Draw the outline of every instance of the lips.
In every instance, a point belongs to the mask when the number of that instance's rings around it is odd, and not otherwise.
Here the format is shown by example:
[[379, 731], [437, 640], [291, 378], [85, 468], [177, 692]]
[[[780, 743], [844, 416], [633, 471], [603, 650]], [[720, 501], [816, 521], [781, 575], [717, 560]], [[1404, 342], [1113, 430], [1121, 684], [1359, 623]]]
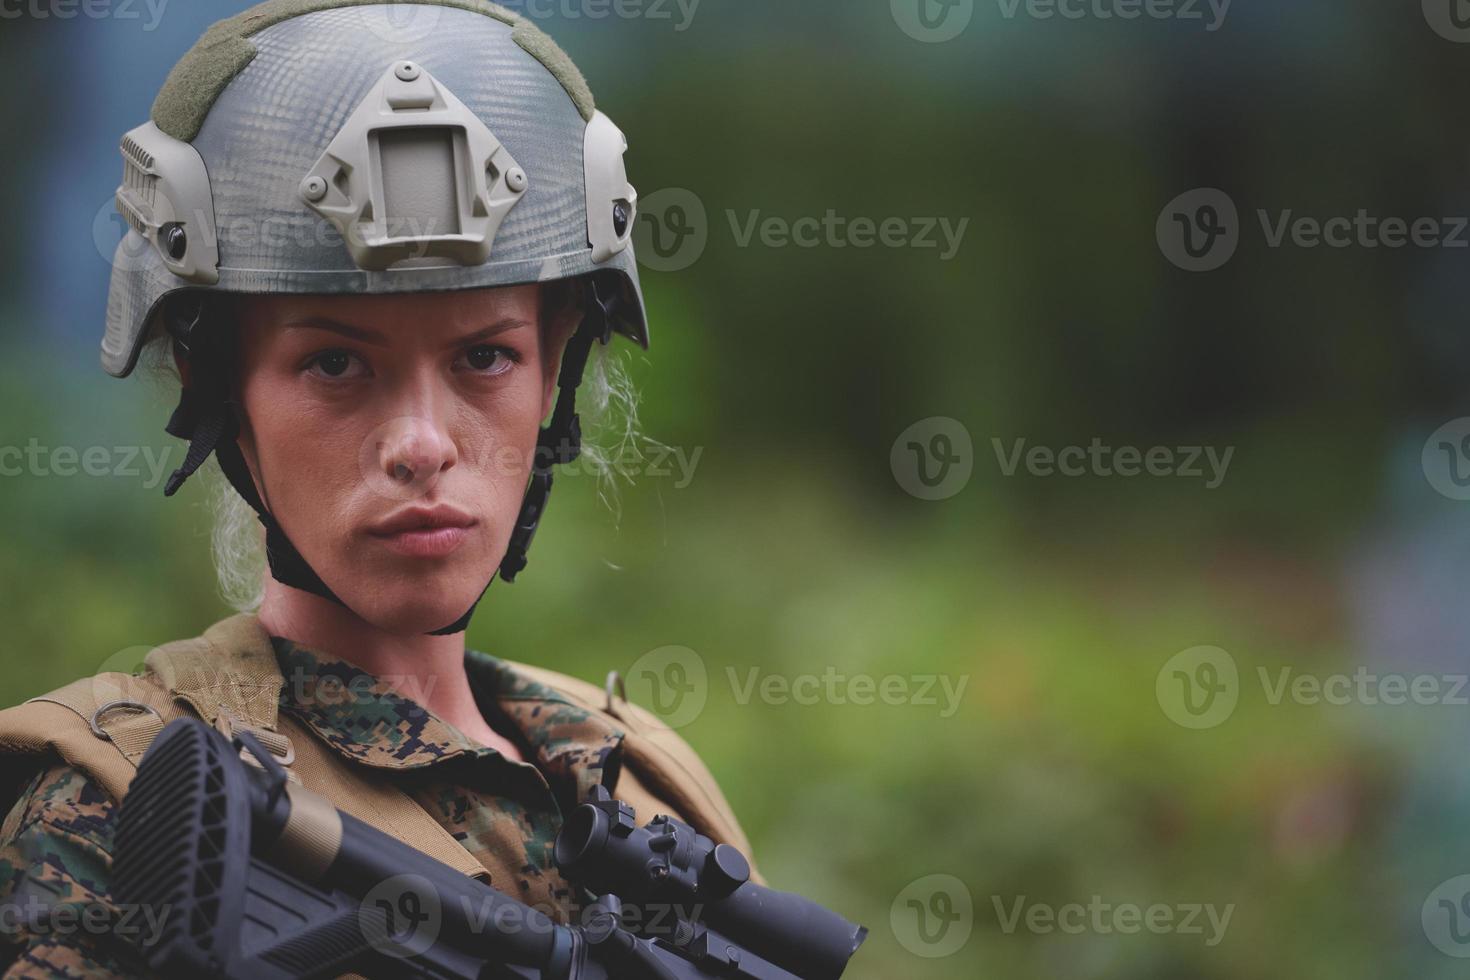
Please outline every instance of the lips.
[[471, 530], [479, 521], [449, 504], [430, 508], [414, 507], [397, 513], [370, 529], [368, 533], [390, 550], [404, 557], [415, 559], [443, 559], [455, 551], [471, 536]]
[[475, 518], [458, 509], [448, 505], [439, 505], [431, 508], [415, 507], [406, 509], [395, 514], [369, 529], [368, 533], [375, 536], [387, 538], [415, 532], [434, 532], [452, 528], [467, 529], [478, 523]]

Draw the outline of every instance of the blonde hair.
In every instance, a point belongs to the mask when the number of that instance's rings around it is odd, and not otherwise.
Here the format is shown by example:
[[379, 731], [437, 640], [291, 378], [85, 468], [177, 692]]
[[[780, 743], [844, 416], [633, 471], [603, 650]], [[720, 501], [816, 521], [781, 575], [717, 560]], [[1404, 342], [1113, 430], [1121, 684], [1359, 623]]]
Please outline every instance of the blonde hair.
[[[578, 394], [577, 407], [583, 423], [582, 453], [577, 465], [597, 477], [599, 499], [618, 517], [617, 478], [632, 479], [621, 463], [642, 458], [642, 441], [638, 421], [638, 392], [627, 370], [626, 354], [610, 345], [594, 344]], [[211, 547], [220, 596], [237, 612], [258, 612], [263, 600], [267, 569], [264, 528], [255, 512], [228, 481], [213, 454], [197, 474], [204, 479], [212, 518]], [[181, 383], [169, 336], [162, 331], [148, 343], [139, 361], [140, 369], [169, 397], [176, 397]]]

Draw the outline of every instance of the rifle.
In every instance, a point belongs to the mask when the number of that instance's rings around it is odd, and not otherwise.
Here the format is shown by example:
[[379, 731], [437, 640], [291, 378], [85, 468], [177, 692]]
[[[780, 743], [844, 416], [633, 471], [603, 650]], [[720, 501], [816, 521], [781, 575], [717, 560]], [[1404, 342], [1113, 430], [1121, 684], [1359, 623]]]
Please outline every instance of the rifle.
[[227, 737], [198, 719], [183, 718], [167, 725], [144, 755], [118, 814], [112, 897], [125, 907], [151, 908], [161, 927], [139, 944], [148, 967], [164, 978], [226, 977], [232, 980], [305, 980], [354, 972], [369, 977], [478, 978], [482, 980], [838, 980], [868, 930], [800, 896], [749, 882], [750, 866], [738, 849], [711, 841], [677, 819], [661, 816], [638, 828], [633, 809], [598, 787], [569, 815], [554, 845], [554, 862], [570, 882], [597, 898], [584, 908], [580, 924], [566, 925], [352, 817], [296, 783], [248, 730]]

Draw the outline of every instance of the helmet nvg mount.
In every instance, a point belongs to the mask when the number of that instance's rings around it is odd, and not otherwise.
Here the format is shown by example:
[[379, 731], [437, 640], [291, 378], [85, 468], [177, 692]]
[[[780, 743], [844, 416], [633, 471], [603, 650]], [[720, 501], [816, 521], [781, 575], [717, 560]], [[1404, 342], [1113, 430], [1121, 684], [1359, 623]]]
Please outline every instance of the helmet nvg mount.
[[[224, 474], [264, 524], [270, 573], [278, 580], [345, 605], [298, 553], [263, 503], [241, 455], [227, 352], [209, 314], [211, 293], [377, 294], [468, 289], [577, 279], [584, 281], [583, 321], [563, 356], [556, 407], [540, 436], [532, 476], [499, 575], [510, 582], [521, 569], [550, 492], [552, 464], [574, 461], [581, 446], [574, 396], [592, 345], [620, 332], [646, 348], [647, 327], [631, 237], [638, 199], [624, 171], [625, 136], [595, 105], [584, 78], [554, 42], [525, 18], [485, 0], [269, 0], [212, 26], [173, 69], [152, 107], [151, 120], [123, 136], [124, 177], [115, 202], [130, 228], [115, 253], [101, 360], [109, 375], [127, 377], [147, 340], [165, 330], [190, 365], [190, 380], [166, 430], [190, 441], [188, 455], [164, 489], [169, 496], [215, 451]], [[461, 632], [474, 612], [473, 606], [436, 635]]]

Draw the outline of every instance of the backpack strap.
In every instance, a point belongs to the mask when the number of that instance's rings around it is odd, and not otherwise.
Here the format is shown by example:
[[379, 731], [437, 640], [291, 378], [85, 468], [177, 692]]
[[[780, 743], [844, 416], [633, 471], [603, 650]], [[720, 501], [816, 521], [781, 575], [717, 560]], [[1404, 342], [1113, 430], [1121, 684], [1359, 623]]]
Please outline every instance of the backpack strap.
[[151, 651], [144, 662], [147, 669], [157, 675], [161, 684], [174, 699], [185, 701], [197, 716], [217, 727], [222, 716], [232, 725], [242, 725], [254, 732], [276, 732], [279, 696], [284, 682], [267, 632], [254, 615], [236, 614], [213, 625], [200, 637], [168, 643]]
[[116, 801], [124, 796], [141, 756], [166, 723], [187, 713], [169, 700], [165, 691], [142, 677], [111, 672], [82, 678], [56, 690], [0, 712], [0, 750], [5, 756], [6, 769], [35, 763], [42, 754], [57, 757], [86, 774]]
[[267, 631], [248, 613], [223, 620], [197, 638], [167, 644], [148, 653], [145, 674], [104, 673], [82, 679], [0, 712], [0, 769], [10, 781], [0, 792], [13, 794], [19, 779], [47, 756], [57, 757], [86, 774], [118, 803], [125, 797], [141, 756], [165, 725], [178, 717], [195, 716], [224, 729], [248, 727], [305, 787], [323, 795], [340, 809], [469, 876], [488, 880], [490, 873], [432, 815], [387, 778], [371, 778], [333, 753], [312, 731], [276, 710], [283, 682]]

